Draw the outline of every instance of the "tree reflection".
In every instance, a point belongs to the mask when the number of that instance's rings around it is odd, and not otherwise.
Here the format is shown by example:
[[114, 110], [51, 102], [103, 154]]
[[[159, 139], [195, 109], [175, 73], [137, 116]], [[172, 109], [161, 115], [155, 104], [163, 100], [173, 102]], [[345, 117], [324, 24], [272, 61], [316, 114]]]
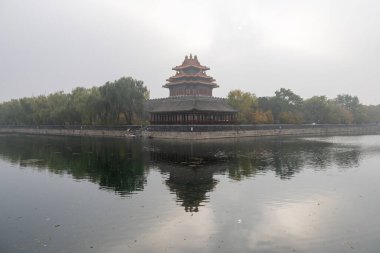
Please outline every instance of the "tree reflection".
[[264, 173], [268, 171], [274, 171], [276, 175], [282, 179], [289, 179], [301, 171], [306, 168], [311, 168], [315, 170], [322, 170], [334, 164], [340, 167], [352, 167], [358, 165], [361, 153], [358, 147], [352, 147], [342, 146], [338, 149], [336, 144], [298, 139], [283, 138], [269, 141], [258, 141], [250, 143], [247, 140], [239, 144], [239, 152], [236, 160], [235, 167], [231, 167], [229, 170], [230, 177], [236, 180], [241, 180], [245, 178], [254, 176], [258, 173]]
[[171, 192], [175, 193], [178, 201], [184, 206], [186, 211], [199, 211], [199, 206], [208, 201], [207, 193], [214, 190], [218, 181], [214, 179], [214, 175], [227, 174], [229, 178], [238, 181], [271, 171], [275, 172], [276, 176], [284, 180], [289, 180], [304, 169], [309, 168], [316, 170], [323, 170], [333, 165], [340, 167], [352, 167], [358, 165], [361, 153], [359, 147], [346, 146], [331, 143], [289, 138], [267, 138], [269, 139], [225, 140], [199, 141], [187, 142], [182, 141], [178, 142], [161, 140], [150, 141], [147, 145], [151, 160], [156, 164], [161, 172], [168, 175], [166, 182]]
[[12, 163], [22, 166], [34, 167], [40, 169], [47, 169], [52, 172], [58, 174], [70, 174], [74, 178], [79, 180], [84, 179], [98, 184], [103, 189], [110, 189], [121, 195], [126, 195], [134, 192], [143, 190], [146, 180], [146, 170], [141, 142], [126, 142], [122, 140], [113, 139], [80, 138], [66, 137], [15, 136], [0, 136], [0, 155]]
[[2, 135], [0, 139], [0, 157], [12, 163], [44, 170], [48, 170], [57, 174], [70, 174], [74, 178], [79, 180], [84, 179], [98, 184], [101, 189], [110, 190], [120, 195], [124, 196], [143, 190], [147, 182], [148, 168], [153, 168], [164, 174], [166, 187], [176, 196], [176, 200], [187, 212], [197, 212], [202, 205], [208, 201], [208, 194], [216, 188], [218, 182], [214, 175], [225, 175], [232, 180], [239, 181], [269, 172], [274, 172], [276, 176], [283, 180], [289, 180], [304, 169], [324, 170], [333, 166], [341, 168], [349, 168], [357, 166], [361, 159], [361, 148], [356, 146], [292, 138], [236, 139], [200, 141], [138, 140], [61, 137], [51, 137], [12, 135]]

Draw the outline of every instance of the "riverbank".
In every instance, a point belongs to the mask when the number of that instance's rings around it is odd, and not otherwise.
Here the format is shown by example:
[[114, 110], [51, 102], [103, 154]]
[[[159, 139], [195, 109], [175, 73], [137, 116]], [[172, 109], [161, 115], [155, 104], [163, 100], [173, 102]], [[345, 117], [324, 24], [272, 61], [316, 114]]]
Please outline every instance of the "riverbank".
[[229, 138], [259, 137], [272, 136], [310, 135], [319, 136], [317, 135], [354, 134], [376, 134], [380, 133], [380, 125], [375, 124], [365, 125], [314, 125], [310, 124], [306, 125], [277, 125], [274, 124], [270, 125], [244, 125], [222, 126], [152, 126], [147, 128], [151, 138], [166, 139], [206, 139]]
[[160, 126], [124, 126], [114, 127], [92, 126], [40, 126], [36, 127], [16, 126], [6, 126], [0, 127], [0, 133], [15, 133], [22, 134], [45, 135], [72, 136], [116, 137], [130, 138], [135, 137], [139, 137], [161, 139], [181, 139], [185, 140], [204, 139], [236, 138], [274, 136], [307, 135], [362, 134], [380, 134], [380, 124], [356, 125], [314, 125], [310, 124], [306, 125], [272, 125], [185, 125], [180, 125], [174, 126], [170, 125]]

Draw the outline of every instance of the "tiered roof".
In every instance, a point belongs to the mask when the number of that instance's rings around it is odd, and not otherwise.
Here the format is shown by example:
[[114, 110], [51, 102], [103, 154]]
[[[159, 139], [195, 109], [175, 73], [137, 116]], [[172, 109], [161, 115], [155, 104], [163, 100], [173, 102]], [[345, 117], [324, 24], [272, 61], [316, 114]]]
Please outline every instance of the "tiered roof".
[[[229, 123], [233, 121], [237, 112], [238, 111], [230, 106], [227, 99], [212, 97], [212, 89], [219, 86], [215, 83], [215, 79], [205, 73], [209, 68], [200, 64], [196, 56], [189, 55], [191, 57], [186, 56], [182, 64], [173, 68], [177, 73], [166, 80], [168, 81], [163, 87], [170, 89], [170, 97], [159, 99], [152, 99], [147, 101], [144, 106], [144, 110], [150, 113], [153, 118], [158, 115], [187, 115], [193, 113], [205, 115], [214, 115], [228, 118], [231, 121], [220, 121], [215, 117], [207, 120], [203, 119], [198, 122], [215, 122], [215, 124], [225, 123]], [[159, 123], [174, 123], [164, 117], [150, 121], [154, 124]], [[180, 124], [188, 124], [190, 120], [186, 120]]]
[[195, 55], [193, 59], [192, 55], [191, 53], [189, 58], [187, 55], [186, 55], [184, 60], [182, 64], [182, 65], [174, 67], [173, 70], [177, 70], [177, 71], [191, 67], [202, 70], [207, 70], [211, 69], [205, 66], [202, 66], [199, 62], [196, 55]]
[[228, 100], [223, 98], [210, 97], [206, 96], [180, 96], [178, 97], [171, 97], [160, 99], [154, 99], [150, 100], [145, 106], [145, 110], [152, 113], [165, 112], [179, 112], [196, 111], [219, 112], [238, 112], [234, 109], [228, 104]]
[[186, 55], [182, 65], [171, 68], [177, 71], [175, 75], [170, 77], [166, 81], [168, 82], [162, 87], [168, 88], [169, 86], [181, 84], [200, 84], [213, 87], [212, 88], [220, 87], [214, 82], [216, 81], [213, 77], [209, 76], [204, 72], [210, 69], [209, 68], [200, 64], [196, 55], [193, 57], [190, 53], [190, 58]]

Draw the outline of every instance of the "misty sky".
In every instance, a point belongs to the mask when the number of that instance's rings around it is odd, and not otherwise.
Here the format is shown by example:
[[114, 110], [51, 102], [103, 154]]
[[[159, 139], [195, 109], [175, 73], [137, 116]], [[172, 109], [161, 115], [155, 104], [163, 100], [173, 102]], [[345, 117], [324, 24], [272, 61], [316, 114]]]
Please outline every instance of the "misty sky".
[[240, 89], [254, 93], [258, 96], [271, 96], [281, 87], [289, 88], [306, 99], [314, 95], [327, 95], [330, 99], [341, 93], [356, 95], [363, 104], [380, 104], [380, 1], [374, 0], [260, 0], [209, 1], [203, 0], [164, 1], [131, 0], [0, 0], [0, 101], [61, 91], [69, 92], [76, 86], [86, 87], [99, 86], [124, 76], [131, 76], [144, 82], [150, 90], [152, 98], [168, 96], [168, 90], [163, 88], [166, 79], [175, 73], [171, 68], [182, 63], [185, 55], [191, 53], [196, 54], [202, 64], [210, 67], [209, 75], [215, 78], [220, 87], [214, 90], [214, 96], [225, 97], [231, 89]]

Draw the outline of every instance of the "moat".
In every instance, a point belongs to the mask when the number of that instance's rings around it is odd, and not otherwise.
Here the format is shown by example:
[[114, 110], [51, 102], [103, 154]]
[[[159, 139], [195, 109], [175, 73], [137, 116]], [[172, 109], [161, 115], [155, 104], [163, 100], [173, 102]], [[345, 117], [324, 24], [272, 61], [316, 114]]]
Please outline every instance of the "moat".
[[275, 137], [192, 141], [49, 136], [39, 136], [3, 134], [0, 139], [0, 252], [204, 252], [377, 252], [380, 247], [380, 219], [376, 218], [380, 210], [380, 185], [378, 181], [380, 174], [380, 135], [313, 137]]

